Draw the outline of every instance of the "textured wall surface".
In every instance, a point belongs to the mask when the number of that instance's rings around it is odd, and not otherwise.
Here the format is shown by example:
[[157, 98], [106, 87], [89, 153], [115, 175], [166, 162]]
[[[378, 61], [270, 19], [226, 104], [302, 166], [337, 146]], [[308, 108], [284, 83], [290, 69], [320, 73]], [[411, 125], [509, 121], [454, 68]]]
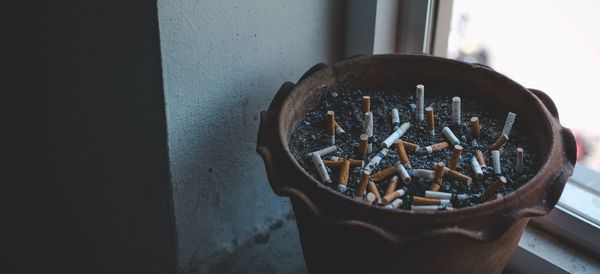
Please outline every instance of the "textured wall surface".
[[255, 151], [260, 109], [264, 110], [281, 84], [286, 80], [297, 81], [304, 71], [319, 62], [333, 62], [341, 55], [342, 27], [344, 10], [343, 3], [336, 1], [219, 1], [215, 0], [205, 1], [159, 0], [158, 5], [165, 94], [170, 165], [172, 177], [178, 244], [178, 264], [181, 272], [208, 272], [243, 245], [250, 242], [258, 244], [268, 241], [269, 226], [276, 225], [290, 210], [289, 199], [276, 197], [268, 185], [262, 160]]

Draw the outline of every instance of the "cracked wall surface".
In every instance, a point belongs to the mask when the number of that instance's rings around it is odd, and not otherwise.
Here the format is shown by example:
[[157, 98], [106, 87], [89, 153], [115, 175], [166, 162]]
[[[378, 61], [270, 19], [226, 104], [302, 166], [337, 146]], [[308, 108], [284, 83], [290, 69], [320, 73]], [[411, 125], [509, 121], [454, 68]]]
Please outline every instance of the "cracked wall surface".
[[255, 151], [260, 109], [265, 110], [279, 87], [286, 80], [295, 81], [315, 63], [337, 61], [341, 55], [341, 33], [345, 10], [341, 1], [216, 1], [158, 0], [161, 50], [166, 107], [170, 167], [173, 187], [178, 249], [178, 266], [181, 272], [207, 272], [224, 257], [233, 253], [249, 240], [263, 241], [260, 235], [290, 211], [289, 199], [275, 196], [268, 185], [263, 163]]

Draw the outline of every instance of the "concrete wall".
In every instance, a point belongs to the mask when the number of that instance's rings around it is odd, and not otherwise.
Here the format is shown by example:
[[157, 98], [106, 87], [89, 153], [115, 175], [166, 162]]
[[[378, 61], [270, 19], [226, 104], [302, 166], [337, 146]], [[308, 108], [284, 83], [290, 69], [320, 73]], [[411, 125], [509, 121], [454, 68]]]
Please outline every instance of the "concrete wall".
[[341, 1], [281, 1], [277, 0], [257, 1], [203, 1], [159, 0], [158, 7], [166, 107], [169, 153], [173, 187], [176, 223], [178, 238], [178, 264], [181, 272], [208, 272], [241, 246], [252, 242], [264, 243], [268, 238], [268, 226], [275, 224], [290, 211], [289, 199], [276, 197], [268, 186], [262, 161], [255, 151], [259, 112], [267, 107], [278, 88], [286, 80], [296, 81], [306, 70], [316, 63], [336, 61], [341, 55], [341, 46], [345, 8]]

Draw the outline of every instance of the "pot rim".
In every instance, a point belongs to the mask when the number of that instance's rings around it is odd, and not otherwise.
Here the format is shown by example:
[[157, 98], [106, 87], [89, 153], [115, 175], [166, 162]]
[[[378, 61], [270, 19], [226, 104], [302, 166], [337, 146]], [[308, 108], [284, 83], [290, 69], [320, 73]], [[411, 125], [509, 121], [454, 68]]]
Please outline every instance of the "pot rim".
[[[353, 203], [351, 205], [378, 210], [383, 214], [388, 214], [392, 216], [417, 216], [422, 219], [429, 217], [446, 217], [455, 219], [470, 218], [474, 216], [495, 212], [519, 209], [512, 206], [518, 202], [520, 196], [526, 195], [539, 188], [544, 188], [544, 181], [550, 179], [550, 172], [539, 172], [551, 168], [552, 164], [560, 160], [556, 155], [559, 149], [560, 139], [554, 138], [548, 148], [549, 152], [540, 166], [536, 175], [516, 190], [501, 198], [475, 205], [452, 210], [432, 211], [417, 211], [402, 209], [389, 209], [362, 203], [335, 191], [319, 182], [303, 168], [291, 153], [284, 129], [284, 121], [281, 117], [283, 113], [278, 113], [277, 133], [287, 158], [291, 161], [296, 169], [301, 171], [303, 177], [298, 180], [305, 187], [317, 187], [317, 189], [326, 190], [332, 199], [339, 199], [335, 202]], [[381, 59], [394, 58], [398, 59], [411, 58], [422, 58], [437, 62], [448, 63], [472, 69], [481, 69], [494, 74], [501, 80], [524, 92], [524, 96], [528, 96], [534, 99], [538, 108], [543, 112], [544, 126], [547, 132], [551, 133], [550, 136], [556, 133], [560, 133], [560, 126], [557, 117], [553, 117], [547, 108], [540, 99], [528, 89], [501, 73], [497, 72], [486, 66], [479, 64], [472, 64], [440, 57], [418, 54], [380, 54], [382, 55], [359, 56], [344, 60], [331, 66], [327, 66], [306, 77], [311, 78], [318, 74], [330, 71], [334, 68], [365, 59]], [[303, 76], [289, 93], [293, 94], [305, 79]], [[288, 96], [278, 107], [278, 111], [283, 111], [282, 106], [289, 100]], [[311, 184], [306, 184], [309, 180]]]

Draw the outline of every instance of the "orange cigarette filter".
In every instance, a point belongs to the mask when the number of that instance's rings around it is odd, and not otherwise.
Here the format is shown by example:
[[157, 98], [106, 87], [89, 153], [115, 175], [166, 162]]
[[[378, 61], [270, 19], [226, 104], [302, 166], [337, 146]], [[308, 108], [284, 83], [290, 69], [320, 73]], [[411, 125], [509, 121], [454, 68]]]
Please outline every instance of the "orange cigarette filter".
[[[337, 168], [335, 167], [340, 167], [343, 165], [344, 161], [344, 159], [341, 159], [337, 160], [323, 160], [324, 165], [330, 167]], [[350, 167], [364, 166], [364, 161], [360, 160], [352, 159], [348, 159], [346, 160], [350, 161]]]
[[438, 164], [434, 166], [435, 171], [435, 175], [434, 182], [430, 187], [430, 190], [434, 191], [438, 191], [442, 186], [443, 184], [443, 180], [445, 165], [444, 163], [440, 162], [441, 163], [436, 163]]
[[398, 191], [394, 191], [386, 195], [382, 198], [382, 202], [385, 206], [396, 199], [400, 198], [403, 194], [402, 194]]
[[456, 180], [464, 182], [471, 185], [472, 179], [471, 177], [461, 173], [454, 170], [448, 169], [447, 172], [447, 176]]
[[343, 185], [347, 185], [348, 183], [349, 174], [350, 166], [350, 161], [348, 160], [344, 160], [342, 165], [340, 168], [340, 173], [338, 183]]
[[361, 134], [360, 137], [359, 156], [364, 159], [367, 155], [368, 151], [368, 138], [369, 138], [367, 134]]
[[425, 109], [427, 124], [427, 129], [431, 131], [432, 130], [434, 130], [435, 126], [434, 111], [432, 107], [426, 107]]
[[409, 142], [405, 141], [402, 141], [403, 147], [404, 145], [405, 151], [407, 151], [416, 152], [420, 147], [420, 146], [414, 143]]
[[327, 111], [327, 126], [326, 130], [328, 135], [335, 135], [335, 118], [334, 111]]
[[377, 200], [381, 200], [382, 198], [376, 185], [372, 180], [369, 180], [368, 184], [368, 188], [370, 192], [371, 192], [376, 196]]
[[370, 179], [369, 177], [370, 175], [370, 171], [366, 170], [364, 170], [361, 176], [359, 184], [356, 191], [356, 195], [360, 197], [364, 196]]
[[429, 198], [418, 196], [413, 196], [412, 204], [415, 205], [437, 205], [441, 204], [441, 203], [440, 199], [434, 198]]
[[402, 140], [399, 139], [395, 141], [396, 150], [400, 158], [401, 163], [406, 166], [409, 166], [410, 164], [409, 158], [408, 157]]
[[395, 191], [397, 186], [398, 180], [398, 176], [393, 176], [390, 180], [390, 181], [386, 190], [385, 195], [391, 194], [390, 193]]
[[432, 149], [432, 153], [438, 152], [443, 150], [445, 149], [450, 145], [446, 142], [443, 142], [439, 143], [431, 145]]
[[371, 178], [374, 181], [380, 181], [396, 173], [397, 171], [396, 167], [394, 166], [392, 166], [372, 175]]
[[463, 147], [459, 145], [454, 145], [453, 153], [449, 163], [448, 168], [455, 170], [457, 166], [461, 155], [463, 150]]
[[371, 103], [371, 99], [370, 96], [363, 96], [362, 99], [362, 107], [363, 113], [370, 112]]
[[490, 150], [497, 150], [503, 146], [508, 140], [508, 136], [504, 133], [503, 133], [490, 148]]
[[481, 150], [476, 150], [476, 158], [478, 162], [481, 167], [485, 167], [487, 166], [485, 162], [485, 159]]
[[497, 191], [501, 188], [507, 183], [507, 179], [503, 176], [500, 176], [500, 177], [489, 185], [483, 193], [482, 196], [483, 200], [486, 201], [493, 200], [497, 195], [496, 196]]
[[477, 117], [471, 117], [470, 122], [471, 120], [471, 128], [473, 136], [477, 139], [481, 138], [480, 137], [480, 127], [479, 118]]

